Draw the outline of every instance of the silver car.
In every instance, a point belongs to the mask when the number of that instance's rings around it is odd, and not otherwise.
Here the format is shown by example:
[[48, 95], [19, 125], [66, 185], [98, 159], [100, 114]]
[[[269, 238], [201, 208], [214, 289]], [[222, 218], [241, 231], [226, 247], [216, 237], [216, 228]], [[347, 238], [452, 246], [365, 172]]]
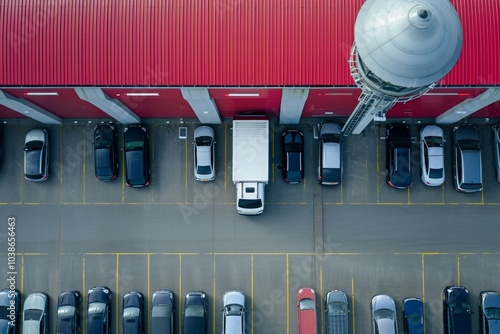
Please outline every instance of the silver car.
[[396, 307], [395, 302], [393, 298], [387, 295], [377, 295], [372, 298], [371, 304], [372, 322], [372, 334], [398, 334], [397, 323], [397, 318]]
[[245, 315], [246, 311], [245, 306], [245, 295], [240, 291], [227, 291], [223, 297], [223, 303], [224, 307], [223, 309], [222, 330], [222, 334], [245, 334]]
[[494, 125], [492, 129], [493, 131], [493, 148], [494, 152], [495, 170], [495, 175], [498, 182], [500, 182], [500, 123], [495, 125]]
[[445, 179], [444, 164], [444, 153], [443, 148], [445, 140], [444, 139], [443, 130], [439, 127], [435, 125], [428, 125], [421, 129], [420, 134], [421, 176], [422, 181], [425, 185], [432, 186], [439, 186], [443, 184]]
[[197, 181], [210, 181], [215, 179], [215, 165], [214, 161], [215, 157], [215, 145], [214, 137], [215, 139], [214, 130], [208, 126], [200, 126], [194, 130], [194, 176]]
[[24, 154], [24, 175], [27, 180], [34, 181], [45, 181], [49, 176], [49, 162], [50, 156], [48, 130], [44, 129], [33, 129], [28, 131], [25, 137]]
[[47, 334], [50, 332], [49, 315], [49, 298], [47, 294], [41, 292], [39, 293], [33, 293], [28, 296], [25, 301], [23, 311], [23, 334]]
[[325, 185], [337, 185], [341, 182], [343, 171], [343, 163], [342, 159], [343, 155], [342, 149], [343, 145], [342, 140], [342, 134], [340, 125], [336, 123], [324, 123], [321, 128], [319, 142], [319, 153], [318, 176], [319, 183]]

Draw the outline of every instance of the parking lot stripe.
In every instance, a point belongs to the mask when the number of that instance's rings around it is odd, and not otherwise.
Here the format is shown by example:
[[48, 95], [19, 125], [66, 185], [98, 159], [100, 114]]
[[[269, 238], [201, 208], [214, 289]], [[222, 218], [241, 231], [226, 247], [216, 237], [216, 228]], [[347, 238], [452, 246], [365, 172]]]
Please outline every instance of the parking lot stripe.
[[423, 316], [423, 320], [424, 334], [426, 325], [425, 324], [426, 320], [425, 313], [426, 308], [425, 295], [425, 256], [423, 253], [421, 256], [422, 275], [421, 273], [422, 289], [422, 298], [423, 310], [422, 310], [424, 317]]
[[[151, 277], [150, 276], [150, 253], [148, 253], [147, 256], [147, 294], [146, 301], [150, 298], [151, 298], [150, 281]], [[145, 325], [146, 333], [149, 333], [149, 325], [151, 320], [150, 317], [150, 312], [147, 312], [147, 322]], [[148, 309], [150, 303], [148, 303], [146, 302], [146, 309]]]
[[119, 302], [119, 254], [117, 254], [116, 257], [116, 269], [115, 267], [116, 273], [115, 292], [115, 330], [116, 334], [120, 333], [119, 332], [119, 306], [118, 308]]
[[352, 334], [354, 334], [356, 333], [355, 320], [355, 290], [354, 279], [355, 278], [351, 277], [351, 296], [352, 314]]
[[289, 277], [289, 255], [287, 252], [286, 257], [286, 305], [286, 315], [287, 313], [286, 318], [287, 318], [286, 323], [287, 323], [286, 328], [286, 333], [289, 334], [290, 332], [290, 293], [289, 288], [290, 290]]
[[325, 312], [323, 312], [324, 308], [323, 291], [323, 266], [322, 268], [323, 261], [320, 260], [319, 263], [319, 299], [320, 301], [319, 306], [321, 322], [320, 325], [320, 332], [323, 333], [323, 326], [325, 319]]
[[227, 135], [228, 123], [224, 124], [224, 199], [226, 199], [227, 189], [227, 145]]
[[458, 254], [457, 257], [457, 283], [459, 286], [461, 281], [460, 270], [460, 254]]
[[179, 254], [179, 274], [178, 278], [179, 290], [179, 295], [178, 310], [179, 308], [178, 316], [178, 320], [179, 328], [182, 328], [182, 298], [182, 254]]
[[251, 267], [250, 272], [251, 270], [251, 275], [250, 279], [251, 283], [250, 296], [251, 294], [251, 315], [252, 313], [251, 322], [251, 333], [254, 334], [254, 256], [252, 253], [250, 259], [251, 263]]
[[83, 202], [85, 205], [86, 201], [86, 139], [85, 132], [82, 132], [83, 136]]
[[187, 144], [188, 140], [186, 139], [184, 140], [185, 144], [185, 203], [188, 204], [188, 142]]
[[24, 293], [24, 255], [22, 255], [21, 258], [21, 282], [20, 289], [21, 293]]
[[[85, 304], [86, 300], [86, 279], [85, 281], [86, 273], [86, 268], [85, 270], [86, 263], [86, 259], [85, 254], [83, 254], [82, 259], [82, 304], [81, 306], [83, 310], [86, 310]], [[86, 333], [86, 321], [82, 321], [82, 332], [85, 333]]]
[[213, 316], [213, 322], [212, 320], [213, 326], [212, 333], [216, 333], [216, 298], [217, 300], [216, 291], [216, 258], [217, 257], [213, 256], [213, 289], [212, 296], [214, 296], [214, 298], [212, 298], [212, 308], [214, 311], [212, 312]]

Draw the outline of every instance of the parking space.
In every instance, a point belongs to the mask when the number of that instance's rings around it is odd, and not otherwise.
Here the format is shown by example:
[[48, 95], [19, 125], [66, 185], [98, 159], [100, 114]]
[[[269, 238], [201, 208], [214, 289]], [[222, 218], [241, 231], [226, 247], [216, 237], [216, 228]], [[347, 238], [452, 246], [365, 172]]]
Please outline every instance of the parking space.
[[[216, 141], [216, 180], [207, 183], [194, 181], [192, 135], [197, 123], [184, 123], [188, 130], [188, 139], [178, 139], [179, 124], [152, 121], [147, 124], [151, 142], [151, 185], [141, 190], [125, 186], [122, 162], [117, 180], [109, 182], [97, 181], [94, 175], [92, 133], [95, 121], [66, 124], [61, 127], [48, 127], [51, 137], [52, 167], [50, 180], [41, 183], [25, 182], [22, 171], [24, 134], [36, 124], [24, 123], [3, 126], [5, 144], [0, 179], [0, 208], [5, 217], [15, 215], [19, 271], [17, 282], [24, 295], [36, 291], [46, 291], [51, 297], [53, 322], [59, 291], [76, 288], [84, 293], [94, 285], [107, 285], [113, 292], [113, 333], [121, 333], [121, 300], [126, 291], [143, 291], [149, 308], [152, 293], [159, 289], [171, 289], [176, 295], [178, 326], [182, 322], [181, 312], [185, 293], [191, 290], [204, 290], [209, 296], [210, 333], [221, 332], [222, 294], [233, 289], [244, 291], [247, 297], [247, 333], [296, 333], [296, 293], [299, 288], [307, 286], [317, 290], [319, 328], [324, 329], [323, 299], [326, 291], [339, 288], [347, 293], [351, 305], [350, 322], [353, 334], [367, 332], [370, 322], [369, 301], [374, 294], [387, 293], [395, 298], [399, 311], [403, 297], [415, 296], [425, 301], [426, 333], [440, 333], [442, 329], [441, 291], [447, 284], [464, 284], [471, 292], [473, 311], [477, 312], [476, 298], [482, 289], [500, 289], [498, 234], [500, 186], [494, 177], [490, 125], [480, 126], [483, 151], [484, 191], [477, 194], [462, 194], [455, 191], [451, 183], [451, 128], [445, 128], [446, 182], [442, 187], [427, 187], [421, 183], [419, 173], [418, 132], [420, 125], [412, 123], [413, 151], [412, 157], [413, 185], [409, 190], [394, 190], [385, 183], [385, 140], [381, 138], [382, 128], [377, 125], [358, 136], [345, 138], [344, 179], [340, 186], [319, 188], [322, 200], [322, 229], [314, 228], [318, 213], [315, 209], [318, 143], [313, 137], [314, 119], [296, 127], [272, 124], [270, 182], [266, 189], [266, 208], [263, 215], [256, 217], [238, 216], [235, 207], [235, 190], [231, 180], [232, 134], [230, 121], [214, 126]], [[277, 166], [281, 161], [280, 137], [284, 129], [299, 128], [305, 135], [305, 180], [296, 186], [284, 183]], [[118, 126], [118, 137], [121, 147], [123, 126]], [[0, 260], [0, 269], [7, 273], [7, 263]]]

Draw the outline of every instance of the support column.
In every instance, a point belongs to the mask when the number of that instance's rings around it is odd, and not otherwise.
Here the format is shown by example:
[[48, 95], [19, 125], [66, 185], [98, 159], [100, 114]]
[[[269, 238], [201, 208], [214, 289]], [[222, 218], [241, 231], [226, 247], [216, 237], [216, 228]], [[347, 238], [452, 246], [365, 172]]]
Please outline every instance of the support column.
[[282, 97], [280, 111], [280, 124], [298, 124], [300, 120], [302, 112], [303, 112], [304, 106], [309, 94], [309, 88], [283, 88], [282, 93]]
[[123, 124], [127, 124], [140, 123], [142, 119], [138, 116], [120, 101], [116, 99], [113, 99], [103, 92], [101, 88], [89, 87], [75, 87], [75, 91], [80, 98], [92, 104], [106, 113], [119, 122]]
[[458, 104], [440, 115], [435, 119], [436, 123], [441, 124], [453, 124], [469, 116], [475, 112], [489, 105], [490, 104], [500, 100], [500, 88], [489, 88], [484, 92], [476, 97], [468, 99]]
[[31, 102], [21, 98], [18, 98], [0, 90], [0, 104], [1, 104], [23, 115], [31, 118], [45, 124], [62, 124], [62, 119], [46, 110], [36, 105]]
[[214, 101], [209, 94], [208, 88], [181, 88], [181, 92], [184, 98], [190, 105], [194, 111], [198, 118], [202, 124], [221, 124], [221, 118], [219, 114], [218, 109]]

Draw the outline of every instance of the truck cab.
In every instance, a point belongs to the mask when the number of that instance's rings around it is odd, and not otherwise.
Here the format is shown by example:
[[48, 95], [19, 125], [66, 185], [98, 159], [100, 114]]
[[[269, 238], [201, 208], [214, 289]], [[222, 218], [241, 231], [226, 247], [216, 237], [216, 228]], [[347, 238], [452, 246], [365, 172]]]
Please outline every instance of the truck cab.
[[257, 215], [262, 213], [264, 209], [264, 193], [265, 183], [259, 182], [240, 182], [236, 184], [237, 196], [237, 210], [239, 214], [246, 215]]

